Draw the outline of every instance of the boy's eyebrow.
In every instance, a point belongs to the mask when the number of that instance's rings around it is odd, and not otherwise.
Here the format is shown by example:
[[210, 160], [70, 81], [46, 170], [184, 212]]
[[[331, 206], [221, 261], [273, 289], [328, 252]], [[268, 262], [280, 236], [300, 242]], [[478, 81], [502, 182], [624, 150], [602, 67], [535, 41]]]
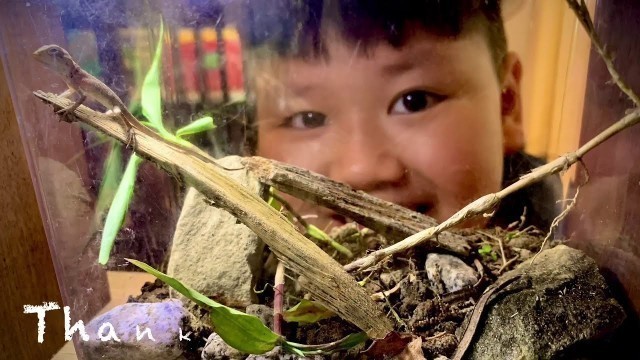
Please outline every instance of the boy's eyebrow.
[[401, 74], [409, 71], [415, 68], [416, 64], [410, 60], [388, 64], [382, 66], [382, 72], [384, 75], [393, 76]]
[[314, 90], [315, 86], [312, 84], [288, 84], [286, 87], [288, 92], [293, 95], [301, 97], [303, 97]]

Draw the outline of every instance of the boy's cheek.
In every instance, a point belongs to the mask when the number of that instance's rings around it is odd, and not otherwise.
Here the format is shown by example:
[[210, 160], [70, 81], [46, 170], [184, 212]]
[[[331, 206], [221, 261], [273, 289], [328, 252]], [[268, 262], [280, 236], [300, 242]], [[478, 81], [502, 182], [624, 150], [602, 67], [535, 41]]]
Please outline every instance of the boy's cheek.
[[317, 137], [294, 135], [291, 130], [275, 129], [270, 130], [264, 129], [259, 131], [259, 137], [256, 152], [258, 156], [272, 159], [303, 168], [322, 174], [326, 173], [326, 165], [330, 151], [328, 147], [323, 144], [320, 138]]

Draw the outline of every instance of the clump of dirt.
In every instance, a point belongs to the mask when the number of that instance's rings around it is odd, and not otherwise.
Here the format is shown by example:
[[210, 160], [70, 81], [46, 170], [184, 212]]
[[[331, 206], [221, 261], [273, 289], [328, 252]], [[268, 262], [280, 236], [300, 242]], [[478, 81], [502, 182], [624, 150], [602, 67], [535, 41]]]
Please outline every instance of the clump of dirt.
[[136, 296], [129, 296], [126, 303], [150, 303], [161, 302], [169, 298], [169, 287], [163, 282], [159, 279], [157, 279], [153, 282], [145, 282], [141, 289], [141, 294]]

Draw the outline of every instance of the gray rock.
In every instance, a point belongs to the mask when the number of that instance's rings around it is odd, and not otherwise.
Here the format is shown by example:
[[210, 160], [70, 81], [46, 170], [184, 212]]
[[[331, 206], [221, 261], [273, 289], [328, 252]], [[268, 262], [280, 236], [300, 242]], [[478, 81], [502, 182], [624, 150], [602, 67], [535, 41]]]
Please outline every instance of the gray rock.
[[[254, 285], [261, 272], [264, 245], [252, 231], [227, 212], [209, 205], [204, 197], [194, 189], [189, 189], [175, 230], [167, 273], [200, 292], [228, 306], [243, 308], [256, 301]], [[228, 171], [228, 175], [255, 193], [260, 193], [262, 188], [259, 182], [244, 170]], [[241, 167], [240, 157], [234, 156], [225, 158], [220, 161], [225, 167], [234, 168]]]
[[532, 265], [529, 260], [511, 272], [523, 274], [523, 278], [517, 280], [507, 288], [507, 293], [498, 296], [488, 313], [484, 328], [477, 328], [480, 333], [471, 350], [469, 359], [548, 359], [562, 356], [563, 351], [574, 345], [590, 339], [595, 339], [617, 328], [625, 318], [624, 310], [610, 295], [605, 282], [593, 260], [580, 251], [561, 245], [540, 254]]
[[437, 294], [441, 294], [456, 291], [468, 286], [472, 286], [478, 281], [478, 277], [474, 269], [455, 256], [444, 254], [431, 253], [427, 257], [425, 264], [425, 268], [430, 284], [430, 288]]
[[216, 333], [212, 333], [207, 340], [206, 344], [202, 352], [201, 359], [204, 360], [231, 359], [245, 359], [247, 355], [237, 350], [226, 344], [220, 336]]
[[273, 309], [269, 306], [258, 304], [253, 304], [246, 307], [245, 314], [253, 315], [259, 318], [264, 325], [270, 329], [273, 329]]
[[[182, 359], [182, 353], [180, 338], [180, 332], [189, 318], [189, 314], [178, 299], [157, 303], [129, 303], [118, 306], [106, 313], [95, 318], [86, 325], [86, 331], [90, 337], [89, 341], [81, 342], [87, 359], [114, 360], [159, 360]], [[114, 332], [120, 341], [111, 340], [101, 341], [100, 337], [109, 334], [110, 327], [105, 327], [100, 331], [101, 327], [108, 323], [111, 324]], [[137, 337], [138, 327], [141, 334], [148, 328], [154, 340], [150, 339], [145, 333], [138, 342]]]

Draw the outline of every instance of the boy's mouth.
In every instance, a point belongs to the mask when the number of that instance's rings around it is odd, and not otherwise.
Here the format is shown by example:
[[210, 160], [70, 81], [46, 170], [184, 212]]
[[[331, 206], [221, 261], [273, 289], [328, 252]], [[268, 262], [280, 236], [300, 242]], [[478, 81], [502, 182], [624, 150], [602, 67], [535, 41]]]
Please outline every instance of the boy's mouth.
[[[425, 215], [426, 215], [430, 212], [433, 207], [432, 205], [426, 204], [419, 204], [412, 210]], [[409, 207], [410, 209], [412, 208], [410, 207]]]

